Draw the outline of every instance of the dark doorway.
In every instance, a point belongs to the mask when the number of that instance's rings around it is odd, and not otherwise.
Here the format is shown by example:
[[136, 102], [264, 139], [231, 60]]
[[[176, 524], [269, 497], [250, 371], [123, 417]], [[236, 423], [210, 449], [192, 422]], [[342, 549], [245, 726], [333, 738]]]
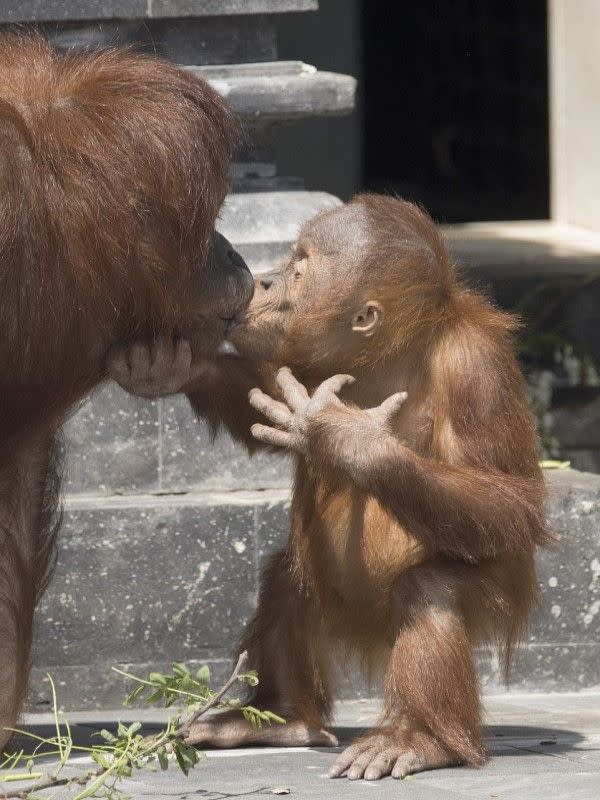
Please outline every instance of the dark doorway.
[[364, 180], [368, 190], [392, 192], [424, 204], [437, 219], [447, 221], [542, 218], [549, 217], [547, 17], [545, 0], [466, 0], [381, 3], [363, 0], [365, 149]]

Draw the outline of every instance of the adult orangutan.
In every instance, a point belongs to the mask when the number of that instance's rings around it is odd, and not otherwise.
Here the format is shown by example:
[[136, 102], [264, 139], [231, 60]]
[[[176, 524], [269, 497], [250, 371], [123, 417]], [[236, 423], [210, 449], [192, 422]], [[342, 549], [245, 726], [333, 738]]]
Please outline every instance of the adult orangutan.
[[[240, 257], [214, 231], [214, 222], [227, 189], [229, 161], [236, 138], [236, 123], [229, 109], [207, 84], [167, 63], [131, 52], [114, 51], [60, 55], [37, 36], [1, 35], [0, 44], [0, 729], [15, 722], [26, 687], [34, 610], [51, 572], [58, 524], [55, 437], [68, 411], [105, 377], [106, 353], [112, 345], [138, 336], [193, 335], [196, 350], [213, 351], [237, 313], [247, 305], [253, 291], [252, 278]], [[0, 745], [8, 736], [0, 733]]]
[[[420, 770], [454, 764], [480, 765], [484, 760], [478, 682], [473, 647], [481, 643], [499, 645], [509, 665], [511, 649], [521, 635], [537, 591], [533, 549], [550, 541], [543, 510], [544, 488], [536, 454], [536, 441], [512, 342], [515, 320], [465, 284], [454, 268], [438, 230], [427, 215], [408, 201], [362, 195], [346, 206], [323, 214], [304, 226], [288, 264], [278, 273], [260, 280], [245, 320], [229, 334], [242, 358], [196, 361], [179, 378], [196, 411], [215, 427], [222, 423], [252, 450], [257, 443], [294, 452], [296, 461], [289, 541], [264, 569], [257, 612], [242, 640], [261, 681], [252, 702], [282, 714], [289, 724], [255, 730], [236, 714], [223, 714], [192, 728], [190, 742], [226, 747], [250, 742], [335, 745], [334, 738], [324, 728], [332, 710], [331, 666], [340, 651], [356, 650], [365, 664], [385, 667], [384, 709], [378, 726], [348, 747], [336, 760], [329, 775], [373, 780], [389, 774], [397, 778]], [[119, 356], [111, 371], [129, 389], [144, 392], [144, 368]], [[250, 389], [250, 406], [242, 400]]]

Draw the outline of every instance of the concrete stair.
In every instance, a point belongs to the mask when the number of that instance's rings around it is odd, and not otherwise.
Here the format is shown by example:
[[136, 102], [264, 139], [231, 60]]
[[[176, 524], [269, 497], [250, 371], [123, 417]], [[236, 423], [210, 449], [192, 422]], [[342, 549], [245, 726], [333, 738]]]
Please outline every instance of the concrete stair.
[[234, 244], [256, 274], [273, 268], [283, 261], [288, 254], [302, 224], [318, 213], [339, 206], [342, 202], [337, 198], [324, 192], [291, 191], [252, 193], [230, 195], [223, 206], [218, 224], [220, 231]]
[[[121, 665], [139, 674], [167, 666], [174, 659], [210, 664], [217, 680], [225, 675], [239, 635], [256, 602], [258, 570], [266, 555], [283, 544], [288, 526], [289, 492], [285, 485], [288, 466], [273, 456], [273, 471], [252, 470], [239, 453], [230, 473], [214, 455], [204, 464], [202, 448], [186, 436], [186, 452], [171, 449], [170, 460], [180, 460], [176, 481], [167, 477], [167, 494], [159, 494], [152, 478], [153, 494], [71, 496], [68, 501], [56, 576], [38, 612], [35, 667], [29, 710], [43, 710], [50, 699], [42, 676], [49, 671], [57, 680], [62, 704], [68, 709], [118, 707], [125, 688], [109, 667]], [[551, 493], [550, 516], [562, 542], [558, 551], [539, 553], [538, 566], [543, 595], [527, 644], [517, 660], [511, 688], [518, 691], [579, 691], [600, 684], [600, 477], [566, 470], [547, 473]], [[380, 687], [357, 680], [352, 667], [340, 674], [341, 694], [347, 697], [376, 695]], [[482, 684], [487, 693], [503, 691], [498, 665], [486, 652], [479, 656]], [[196, 481], [187, 473], [191, 459], [196, 459], [202, 478]], [[256, 488], [230, 490], [232, 482]], [[209, 474], [216, 460], [217, 473]], [[226, 489], [215, 489], [217, 481]]]
[[216, 66], [190, 67], [188, 69], [206, 80], [224, 96], [241, 117], [257, 122], [301, 119], [306, 117], [346, 115], [354, 105], [356, 82], [351, 76], [319, 71], [313, 66], [296, 61]]
[[237, 15], [271, 14], [288, 12], [313, 11], [318, 8], [318, 0], [42, 0], [4, 0], [0, 5], [0, 21], [6, 22], [71, 21], [115, 19], [125, 19], [207, 17]]

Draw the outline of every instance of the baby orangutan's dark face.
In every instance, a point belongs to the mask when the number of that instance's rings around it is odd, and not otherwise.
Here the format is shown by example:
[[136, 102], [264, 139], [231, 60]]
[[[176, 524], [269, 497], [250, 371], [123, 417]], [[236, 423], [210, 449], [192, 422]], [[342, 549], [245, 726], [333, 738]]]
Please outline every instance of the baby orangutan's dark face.
[[[361, 320], [370, 329], [371, 318], [366, 320], [360, 315], [364, 305], [354, 292], [369, 242], [369, 223], [363, 206], [355, 203], [321, 214], [304, 226], [287, 262], [278, 271], [260, 276], [255, 281], [255, 293], [242, 321], [231, 328], [229, 338], [243, 356], [290, 364], [327, 360], [327, 355], [338, 359], [355, 338], [353, 332], [364, 332], [360, 327]], [[382, 322], [380, 314], [374, 326]]]

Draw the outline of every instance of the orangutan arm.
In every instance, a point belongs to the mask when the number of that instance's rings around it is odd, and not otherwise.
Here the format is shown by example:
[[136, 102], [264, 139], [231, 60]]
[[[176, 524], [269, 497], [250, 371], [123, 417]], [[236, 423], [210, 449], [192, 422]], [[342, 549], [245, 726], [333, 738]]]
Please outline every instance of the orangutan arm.
[[287, 417], [283, 412], [282, 403], [270, 399], [258, 389], [250, 395], [251, 403], [279, 427], [255, 425], [252, 433], [262, 442], [304, 453], [316, 471], [326, 473], [333, 467], [345, 471], [357, 486], [377, 498], [407, 529], [438, 550], [473, 562], [506, 551], [530, 550], [535, 544], [547, 544], [550, 539], [543, 513], [544, 486], [539, 478], [507, 474], [496, 469], [452, 465], [421, 456], [402, 443], [392, 432], [390, 420], [407, 397], [405, 393], [394, 394], [377, 408], [364, 410], [342, 404], [336, 393], [353, 379], [348, 376], [335, 376], [319, 386], [311, 398], [305, 388], [286, 370], [281, 370], [276, 378], [285, 398]]

